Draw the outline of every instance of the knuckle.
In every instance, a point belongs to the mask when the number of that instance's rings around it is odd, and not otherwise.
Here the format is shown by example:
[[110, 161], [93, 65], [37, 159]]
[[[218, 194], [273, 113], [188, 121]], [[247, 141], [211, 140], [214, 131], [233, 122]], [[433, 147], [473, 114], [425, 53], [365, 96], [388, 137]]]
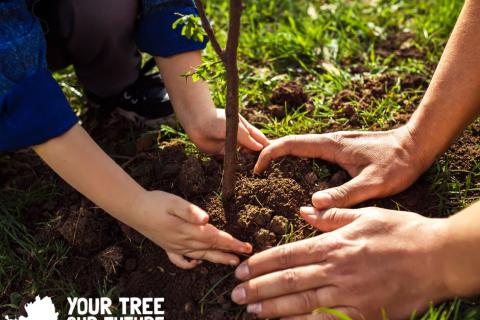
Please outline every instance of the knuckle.
[[318, 258], [322, 259], [322, 257], [317, 257], [320, 255], [324, 252], [323, 247], [323, 242], [319, 239], [323, 239], [325, 237], [322, 235], [320, 235], [306, 242], [306, 252], [307, 256], [314, 256]]
[[248, 283], [248, 284], [246, 287], [247, 292], [247, 296], [250, 301], [254, 301], [258, 299], [260, 296], [259, 286], [254, 282], [252, 281]]
[[196, 207], [192, 204], [188, 204], [186, 210], [187, 213], [189, 217], [192, 217], [196, 215]]
[[267, 147], [261, 152], [259, 159], [259, 162], [263, 162], [270, 161], [270, 160], [272, 157], [272, 151], [276, 146], [271, 145]]
[[293, 251], [291, 247], [292, 246], [286, 245], [282, 246], [281, 246], [279, 250], [280, 250], [279, 262], [282, 267], [287, 267], [291, 264], [293, 256]]
[[330, 194], [338, 206], [342, 206], [347, 203], [349, 202], [350, 196], [350, 191], [347, 186], [342, 185], [333, 189]]
[[345, 138], [344, 132], [340, 131], [338, 132], [334, 132], [327, 135], [325, 136], [331, 140], [331, 143], [338, 145], [343, 145]]
[[316, 292], [314, 292], [308, 291], [310, 292], [305, 292], [300, 295], [300, 306], [302, 310], [308, 312], [312, 312], [315, 308], [320, 307], [317, 302], [317, 296]]
[[289, 292], [295, 292], [298, 286], [298, 276], [297, 272], [293, 269], [288, 269], [282, 272], [282, 281], [285, 287], [288, 291]]
[[336, 208], [330, 208], [326, 213], [328, 220], [333, 221], [337, 221], [340, 217], [340, 209]]

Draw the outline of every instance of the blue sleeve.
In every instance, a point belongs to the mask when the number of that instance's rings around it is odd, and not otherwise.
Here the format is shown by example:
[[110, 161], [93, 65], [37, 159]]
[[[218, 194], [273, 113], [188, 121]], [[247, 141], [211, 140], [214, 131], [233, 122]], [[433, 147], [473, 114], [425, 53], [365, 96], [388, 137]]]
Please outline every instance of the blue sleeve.
[[167, 57], [186, 52], [201, 50], [205, 49], [208, 39], [203, 42], [199, 42], [182, 36], [180, 27], [174, 30], [172, 27], [173, 23], [180, 17], [176, 14], [189, 15], [191, 14], [198, 15], [197, 9], [191, 0], [144, 0], [144, 8], [143, 15], [138, 25], [136, 37], [138, 46], [141, 50], [154, 56]]
[[46, 66], [45, 49], [45, 42], [42, 30], [34, 16], [28, 10], [24, 0], [6, 0], [0, 2], [0, 143], [0, 151], [13, 150], [39, 144], [64, 133], [76, 124], [78, 120], [58, 85], [52, 77]]

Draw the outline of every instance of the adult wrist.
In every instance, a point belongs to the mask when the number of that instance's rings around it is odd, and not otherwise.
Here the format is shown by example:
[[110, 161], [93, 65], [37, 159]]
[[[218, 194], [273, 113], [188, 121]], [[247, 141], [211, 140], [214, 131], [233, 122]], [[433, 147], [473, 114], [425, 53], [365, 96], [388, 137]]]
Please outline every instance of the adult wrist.
[[437, 153], [433, 151], [432, 146], [426, 143], [423, 139], [419, 138], [416, 130], [408, 123], [401, 127], [394, 130], [394, 134], [397, 136], [397, 140], [400, 145], [402, 149], [406, 151], [410, 159], [410, 165], [415, 167], [419, 173], [422, 173], [428, 169], [435, 160]]
[[476, 203], [463, 211], [445, 220], [445, 225], [442, 239], [443, 247], [443, 264], [442, 272], [450, 297], [466, 297], [478, 294], [480, 293], [480, 274], [478, 271], [480, 268], [480, 260], [478, 257], [478, 247], [480, 243], [480, 235], [478, 231], [480, 227], [477, 216], [480, 208], [480, 204]]
[[450, 243], [451, 239], [450, 232], [451, 224], [449, 218], [444, 218], [440, 219], [435, 219], [435, 225], [433, 228], [434, 232], [431, 256], [432, 256], [432, 266], [434, 269], [431, 274], [437, 284], [432, 292], [435, 302], [453, 298], [458, 296], [458, 291], [452, 283], [456, 282], [452, 276], [456, 271], [452, 269], [450, 262], [451, 257], [450, 252], [451, 248]]

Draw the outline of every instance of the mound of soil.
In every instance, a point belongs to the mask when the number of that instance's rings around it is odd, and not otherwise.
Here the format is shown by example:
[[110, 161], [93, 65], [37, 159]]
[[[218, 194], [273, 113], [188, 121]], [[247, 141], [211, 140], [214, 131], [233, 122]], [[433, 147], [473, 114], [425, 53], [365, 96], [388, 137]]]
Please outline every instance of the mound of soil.
[[389, 33], [385, 40], [379, 42], [376, 48], [376, 54], [384, 58], [391, 57], [398, 60], [399, 59], [411, 58], [416, 59], [425, 59], [425, 52], [417, 45], [415, 39], [415, 35], [411, 32], [394, 30]]
[[[104, 283], [108, 283], [109, 288], [114, 287], [120, 296], [150, 297], [164, 297], [168, 319], [252, 319], [242, 308], [230, 302], [230, 291], [237, 283], [233, 276], [233, 268], [205, 262], [196, 269], [189, 271], [180, 270], [170, 263], [163, 250], [134, 230], [118, 222], [80, 197], [68, 187], [64, 186], [62, 201], [41, 207], [41, 211], [58, 212], [60, 219], [54, 229], [29, 229], [40, 238], [51, 239], [55, 237], [69, 243], [72, 248], [58, 267], [63, 279], [73, 284], [80, 296], [98, 297], [99, 287]], [[349, 179], [348, 174], [339, 168], [324, 162], [286, 157], [273, 163], [266, 172], [258, 176], [251, 174], [257, 155], [245, 154], [240, 156], [240, 166], [236, 188], [237, 198], [231, 206], [225, 208], [219, 197], [222, 168], [222, 160], [188, 154], [183, 144], [176, 142], [165, 142], [156, 150], [149, 150], [126, 162], [125, 166], [131, 175], [141, 180], [144, 187], [175, 193], [202, 207], [210, 214], [212, 223], [242, 240], [252, 243], [256, 252], [287, 242], [300, 240], [315, 235], [315, 230], [305, 225], [298, 215], [298, 208], [309, 204], [313, 192], [340, 185]], [[441, 211], [439, 198], [431, 192], [431, 180], [423, 176], [417, 183], [403, 193], [387, 199], [371, 201], [358, 206], [378, 206], [416, 212], [429, 216], [438, 216]], [[478, 127], [473, 125], [451, 149], [444, 159], [454, 169], [467, 169], [474, 166], [480, 154], [478, 144], [480, 135]], [[23, 171], [27, 159], [30, 167], [43, 169], [36, 175], [51, 183], [53, 174], [43, 166], [38, 158], [27, 158], [23, 152], [11, 156], [20, 161], [12, 161], [18, 167], [3, 168], [6, 176], [17, 177], [8, 184], [15, 186], [25, 185], [28, 180], [18, 173]], [[44, 215], [37, 216], [33, 209], [26, 215], [37, 221], [43, 219]], [[0, 303], [8, 303], [8, 299], [3, 299]]]
[[274, 89], [270, 98], [270, 104], [265, 106], [260, 104], [247, 106], [242, 113], [251, 123], [267, 123], [270, 118], [282, 119], [286, 117], [286, 115], [295, 111], [304, 106], [309, 110], [311, 107], [309, 104], [309, 95], [306, 93], [302, 84], [296, 81], [291, 81], [280, 85]]
[[289, 111], [297, 109], [303, 105], [308, 102], [308, 95], [304, 91], [303, 86], [297, 82], [293, 81], [281, 85], [274, 90], [270, 98], [270, 102], [274, 105], [282, 106], [286, 106]]
[[[150, 164], [140, 163], [129, 169], [131, 174], [154, 175], [147, 187], [175, 193], [204, 208], [209, 214], [214, 225], [229, 232], [239, 239], [253, 243], [255, 253], [286, 242], [301, 240], [316, 234], [315, 230], [305, 224], [298, 216], [299, 207], [309, 205], [312, 194], [317, 191], [342, 184], [350, 178], [345, 172], [334, 166], [321, 162], [287, 157], [275, 162], [266, 172], [259, 176], [251, 174], [257, 156], [249, 154], [240, 156], [240, 167], [236, 191], [236, 201], [226, 208], [219, 197], [221, 178], [221, 159], [205, 158], [185, 153], [184, 144], [168, 142], [162, 145], [159, 150], [149, 152], [148, 157]], [[116, 285], [120, 296], [153, 297], [164, 297], [167, 317], [171, 319], [252, 319], [243, 309], [230, 302], [230, 291], [237, 283], [233, 276], [233, 268], [206, 263], [191, 271], [180, 270], [170, 263], [163, 250], [132, 229], [112, 219], [98, 210], [82, 205], [77, 209], [71, 208], [62, 213], [63, 218], [57, 227], [58, 234], [73, 247], [72, 252], [61, 269], [62, 273], [78, 286], [81, 296], [96, 296], [98, 284], [105, 278]], [[394, 198], [371, 203], [393, 208], [401, 202], [402, 208], [424, 213], [435, 212], [435, 200], [429, 198], [428, 183], [422, 183]], [[321, 168], [322, 172], [330, 172], [327, 178], [319, 179], [320, 173], [311, 168]]]
[[[64, 279], [75, 285], [80, 296], [97, 297], [99, 285], [106, 281], [116, 286], [119, 296], [164, 297], [168, 319], [250, 319], [243, 309], [230, 302], [230, 291], [237, 283], [232, 274], [234, 268], [206, 263], [192, 271], [180, 270], [170, 263], [164, 251], [134, 230], [112, 218], [89, 202], [82, 199], [66, 185], [62, 185], [65, 189], [66, 199], [50, 208], [59, 216], [57, 225], [49, 229], [35, 230], [39, 237], [64, 239], [71, 247], [70, 252], [58, 267]], [[204, 208], [210, 215], [213, 224], [240, 239], [252, 243], [256, 252], [270, 248], [280, 243], [303, 239], [314, 234], [314, 230], [306, 226], [297, 213], [299, 207], [310, 203], [311, 194], [315, 191], [330, 186], [318, 180], [310, 160], [286, 158], [276, 162], [262, 175], [255, 177], [252, 173], [257, 155], [242, 154], [239, 159], [240, 167], [236, 189], [237, 197], [234, 203], [226, 208], [218, 195], [221, 188], [222, 159], [208, 158], [187, 154], [182, 143], [166, 142], [157, 150], [149, 150], [129, 160], [125, 166], [131, 175], [141, 180], [145, 187], [174, 193]], [[52, 175], [48, 169], [44, 175]]]

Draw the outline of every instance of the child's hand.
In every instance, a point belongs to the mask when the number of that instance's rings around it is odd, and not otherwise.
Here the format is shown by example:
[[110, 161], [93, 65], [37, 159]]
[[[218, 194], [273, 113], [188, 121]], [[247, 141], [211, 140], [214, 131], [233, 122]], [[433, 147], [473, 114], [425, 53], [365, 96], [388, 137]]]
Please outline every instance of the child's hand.
[[[167, 58], [157, 57], [155, 58], [161, 73], [174, 108], [178, 120], [191, 139], [201, 151], [211, 154], [223, 154], [226, 131], [226, 121], [225, 110], [221, 109], [216, 109], [211, 97], [207, 81], [193, 81], [192, 77], [184, 77], [180, 76], [196, 70], [196, 68], [202, 64], [201, 51], [194, 51], [180, 54]], [[268, 139], [264, 136], [262, 132], [247, 122], [244, 118], [240, 116], [238, 135], [238, 143], [240, 146], [253, 151], [259, 151], [269, 144]]]
[[241, 242], [225, 232], [219, 230], [212, 225], [208, 224], [209, 216], [200, 208], [174, 195], [158, 191], [145, 192], [139, 197], [131, 226], [147, 237], [166, 251], [172, 263], [183, 269], [190, 269], [199, 265], [202, 260], [229, 265], [239, 265], [239, 257], [229, 252], [244, 254], [251, 254], [252, 248], [251, 244]]
[[[211, 154], [223, 154], [224, 152], [226, 129], [226, 117], [224, 109], [216, 109], [217, 112], [209, 113], [208, 118], [205, 114], [199, 121], [199, 125], [195, 127], [195, 130], [190, 130], [186, 129], [189, 133], [189, 135], [192, 140], [201, 151]], [[238, 144], [242, 147], [254, 151], [261, 151], [264, 147], [268, 146], [270, 142], [261, 131], [252, 125], [240, 115], [238, 134]]]
[[[166, 250], [172, 262], [182, 268], [192, 268], [198, 265], [202, 259], [217, 263], [235, 265], [239, 263], [239, 258], [230, 252], [249, 254], [252, 250], [252, 245], [235, 240], [231, 235], [217, 229], [208, 223], [209, 218], [207, 214], [199, 208], [174, 195], [157, 191], [150, 192], [145, 190], [130, 177], [110, 158], [95, 144], [82, 127], [76, 125], [65, 134], [33, 148], [49, 166], [71, 185], [117, 219], [132, 227]], [[192, 262], [183, 257], [193, 258]]]

